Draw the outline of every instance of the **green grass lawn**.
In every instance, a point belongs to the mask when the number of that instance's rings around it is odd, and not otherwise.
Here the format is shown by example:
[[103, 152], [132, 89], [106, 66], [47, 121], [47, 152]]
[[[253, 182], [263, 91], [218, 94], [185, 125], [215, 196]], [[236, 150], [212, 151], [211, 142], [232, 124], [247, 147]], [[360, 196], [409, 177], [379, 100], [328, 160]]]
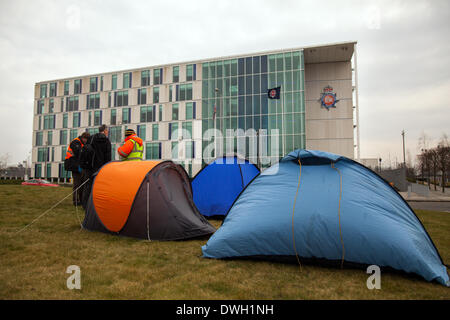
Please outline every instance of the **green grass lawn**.
[[[79, 221], [84, 215], [83, 210], [78, 210], [78, 219], [70, 198], [21, 233], [15, 233], [72, 191], [68, 188], [48, 188], [28, 186], [0, 186], [0, 299], [450, 299], [450, 289], [435, 283], [429, 283], [420, 278], [398, 273], [382, 273], [381, 290], [368, 290], [366, 286], [367, 275], [364, 270], [330, 268], [314, 265], [304, 265], [301, 273], [297, 265], [258, 261], [229, 260], [225, 261], [201, 258], [201, 247], [207, 240], [168, 242], [150, 242], [119, 237], [80, 229]], [[418, 211], [417, 213], [433, 239], [444, 261], [450, 264], [450, 213]], [[81, 269], [82, 290], [68, 290], [66, 286], [66, 268], [70, 265], [78, 265]], [[213, 221], [217, 228], [221, 222]]]

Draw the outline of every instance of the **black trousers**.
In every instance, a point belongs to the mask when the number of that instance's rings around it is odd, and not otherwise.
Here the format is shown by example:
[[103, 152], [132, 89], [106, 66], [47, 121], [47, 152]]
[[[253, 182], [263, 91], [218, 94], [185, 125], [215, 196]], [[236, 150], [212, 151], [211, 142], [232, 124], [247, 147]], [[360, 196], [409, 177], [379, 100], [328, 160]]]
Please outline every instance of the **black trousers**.
[[83, 182], [84, 182], [89, 179], [82, 187], [83, 191], [82, 195], [81, 202], [83, 208], [86, 209], [92, 187], [93, 173], [95, 173], [90, 170], [87, 170], [83, 169], [82, 176]]
[[73, 191], [75, 191], [73, 194], [73, 205], [80, 205], [81, 203], [83, 191], [83, 187], [79, 188], [80, 186], [84, 181], [81, 173], [74, 171], [72, 172], [73, 182]]

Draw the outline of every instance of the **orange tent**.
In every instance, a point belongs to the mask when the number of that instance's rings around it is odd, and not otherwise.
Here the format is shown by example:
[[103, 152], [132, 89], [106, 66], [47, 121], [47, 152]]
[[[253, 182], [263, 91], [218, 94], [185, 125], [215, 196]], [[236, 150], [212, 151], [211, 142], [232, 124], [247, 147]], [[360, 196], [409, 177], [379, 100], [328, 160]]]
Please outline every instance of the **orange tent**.
[[118, 162], [114, 161], [103, 166], [96, 175], [93, 183], [92, 190], [86, 209], [86, 215], [82, 225], [85, 229], [94, 230], [126, 236], [154, 240], [176, 240], [192, 238], [211, 234], [215, 232], [215, 228], [199, 213], [192, 199], [192, 191], [188, 176], [183, 167], [170, 161], [158, 161]]

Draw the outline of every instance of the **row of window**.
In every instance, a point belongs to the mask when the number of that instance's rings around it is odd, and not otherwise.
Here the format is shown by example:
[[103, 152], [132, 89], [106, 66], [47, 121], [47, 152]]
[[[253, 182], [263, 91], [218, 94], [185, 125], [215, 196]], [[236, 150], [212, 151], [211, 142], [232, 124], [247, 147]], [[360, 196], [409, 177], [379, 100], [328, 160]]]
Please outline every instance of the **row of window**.
[[246, 130], [253, 129], [257, 131], [264, 128], [270, 134], [271, 129], [279, 129], [279, 134], [301, 134], [305, 133], [304, 117], [304, 113], [289, 113], [287, 114], [272, 114], [268, 115], [246, 116], [223, 118], [214, 120], [212, 119], [206, 119], [202, 120], [202, 130], [204, 135], [207, 130], [215, 128], [225, 135], [227, 134], [227, 129], [235, 130], [238, 129]]
[[282, 92], [288, 92], [304, 90], [304, 74], [303, 70], [290, 71], [273, 73], [266, 73], [262, 74], [241, 76], [228, 78], [212, 79], [202, 81], [202, 98], [213, 98], [245, 95], [258, 94], [267, 94], [268, 88], [271, 88], [281, 86]]
[[[54, 162], [54, 148], [44, 148], [39, 148], [38, 153], [38, 163], [35, 164], [35, 168], [34, 177], [39, 178], [52, 178], [52, 162]], [[146, 143], [145, 148], [145, 160], [157, 160], [161, 159], [161, 142], [154, 142], [152, 143]], [[67, 146], [61, 146], [61, 163], [58, 163], [58, 178], [71, 178], [71, 172], [64, 169], [64, 159]], [[195, 141], [185, 141], [185, 159], [193, 159], [195, 156]], [[178, 159], [179, 150], [179, 146], [178, 142], [173, 142], [171, 146], [172, 148], [172, 155], [174, 159]], [[192, 161], [188, 161], [182, 164], [187, 171], [189, 176], [192, 176]], [[116, 145], [112, 145], [112, 154], [116, 155]], [[49, 162], [44, 167], [45, 172], [42, 171], [43, 167], [42, 162]], [[50, 151], [52, 156], [50, 159]]]
[[[108, 98], [108, 107], [114, 106], [115, 107], [128, 106], [129, 102], [128, 94], [128, 90], [124, 90], [120, 91], [115, 91], [114, 93], [113, 102], [112, 100], [110, 91]], [[175, 101], [183, 101], [192, 100], [193, 95], [192, 88], [192, 83], [176, 85], [175, 90]], [[86, 97], [86, 109], [99, 109], [101, 104], [100, 99], [100, 93], [95, 94], [88, 94]], [[79, 111], [79, 96], [72, 96], [70, 97], [66, 97], [66, 106], [65, 111]], [[147, 103], [147, 88], [138, 89], [138, 105]], [[160, 103], [160, 87], [153, 87], [153, 103]], [[44, 114], [44, 100], [38, 100], [36, 114]], [[49, 99], [49, 113], [53, 113], [54, 109], [54, 99]], [[172, 101], [173, 93], [173, 89], [170, 85], [169, 94], [169, 101]], [[64, 110], [64, 99], [61, 97], [61, 111]]]
[[[57, 96], [57, 82], [53, 82], [49, 84], [40, 84], [40, 98], [46, 98], [48, 92], [48, 97], [53, 97]], [[100, 76], [100, 89], [99, 86], [99, 77], [89, 77], [89, 93], [103, 91], [104, 76]], [[196, 80], [196, 64], [191, 64], [186, 66], [186, 81], [192, 81]], [[153, 69], [153, 85], [159, 85], [163, 83], [163, 71], [162, 67], [157, 69]], [[127, 72], [122, 74], [122, 89], [132, 88], [132, 72]], [[150, 70], [143, 70], [141, 73], [141, 87], [150, 86]], [[83, 79], [76, 79], [74, 82], [73, 94], [82, 94], [82, 85]], [[179, 66], [174, 66], [172, 69], [173, 82], [179, 82]], [[111, 77], [111, 90], [115, 90], [118, 88], [117, 84], [118, 74], [113, 74]], [[70, 83], [69, 80], [64, 80], [64, 95], [70, 95], [69, 88]]]
[[[170, 122], [168, 128], [168, 134], [169, 140], [178, 139], [179, 135], [184, 139], [192, 139], [192, 122], [183, 122], [181, 127], [182, 131], [176, 137], [173, 133], [179, 129], [179, 122]], [[59, 130], [59, 145], [66, 145], [78, 136], [78, 129], [72, 129], [68, 130]], [[47, 138], [44, 144], [44, 131], [37, 131], [35, 135], [35, 146], [53, 145], [53, 131], [47, 131]], [[112, 143], [117, 143], [123, 141], [122, 126], [111, 126], [109, 132], [109, 137]], [[159, 124], [156, 123], [151, 126], [152, 134], [152, 141], [159, 140]], [[137, 135], [146, 141], [146, 125], [137, 125]], [[86, 131], [93, 135], [98, 132], [98, 126], [93, 128], [87, 128]]]
[[[255, 163], [259, 160], [255, 156], [264, 157], [275, 157], [271, 160], [274, 162], [278, 162], [279, 158], [292, 151], [297, 149], [301, 149], [305, 148], [305, 134], [296, 134], [294, 135], [274, 135], [262, 140], [258, 145], [256, 137], [241, 136], [237, 137], [230, 137], [221, 139], [217, 139], [216, 143], [218, 153], [229, 153], [227, 154], [235, 153], [243, 155], [246, 158]], [[202, 145], [203, 147], [202, 153], [205, 157], [204, 160], [211, 160], [214, 156], [213, 149], [210, 155], [205, 153], [206, 149], [211, 142], [212, 141], [204, 141]]]
[[283, 95], [283, 99], [276, 100], [268, 99], [267, 94], [242, 96], [236, 97], [217, 99], [212, 99], [202, 100], [202, 118], [205, 119], [217, 117], [242, 116], [245, 115], [259, 115], [279, 113], [304, 112], [305, 110], [304, 92], [291, 92]]
[[[145, 159], [150, 160], [154, 160], [161, 159], [161, 142], [150, 142], [145, 144]], [[54, 162], [59, 160], [55, 160], [55, 147], [42, 147], [37, 149], [37, 163], [48, 162]], [[195, 141], [183, 141], [184, 147], [184, 159], [191, 159], [195, 158]], [[179, 159], [179, 142], [171, 142], [172, 154], [172, 159]], [[61, 153], [61, 157], [59, 161], [64, 162], [68, 145], [60, 146]], [[115, 159], [116, 145], [113, 145], [114, 151], [114, 156], [113, 160]]]
[[[158, 113], [159, 117], [157, 117], [157, 105], [152, 106], [145, 106], [140, 108], [140, 122], [149, 122], [162, 121], [163, 117], [163, 106], [159, 104]], [[38, 130], [47, 129], [55, 129], [56, 115], [44, 115], [44, 122], [42, 122], [42, 116], [39, 117], [38, 122]], [[102, 124], [102, 120], [103, 110], [96, 110], [88, 113], [88, 126], [98, 126]], [[186, 109], [185, 120], [196, 119], [196, 102], [186, 102]], [[122, 123], [125, 124], [131, 123], [131, 108], [122, 108]], [[81, 127], [81, 112], [74, 112], [72, 119], [72, 128], [76, 128]], [[179, 120], [179, 104], [172, 104], [172, 120]], [[110, 125], [117, 125], [117, 109], [111, 109]], [[68, 128], [68, 113], [63, 113], [63, 119], [62, 128]]]
[[298, 70], [303, 69], [303, 55], [301, 51], [294, 51], [296, 52], [291, 52], [269, 55], [264, 55], [242, 58], [207, 62], [202, 64], [202, 79], [204, 80], [214, 78], [230, 77], [271, 72]]

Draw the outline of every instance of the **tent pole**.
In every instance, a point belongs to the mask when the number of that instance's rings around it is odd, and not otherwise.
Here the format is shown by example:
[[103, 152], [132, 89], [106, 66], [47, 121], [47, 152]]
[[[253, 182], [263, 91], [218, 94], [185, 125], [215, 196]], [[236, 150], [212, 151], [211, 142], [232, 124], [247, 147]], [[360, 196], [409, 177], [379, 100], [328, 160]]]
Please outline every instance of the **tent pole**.
[[149, 183], [147, 180], [147, 236], [149, 241], [151, 241], [149, 231]]

